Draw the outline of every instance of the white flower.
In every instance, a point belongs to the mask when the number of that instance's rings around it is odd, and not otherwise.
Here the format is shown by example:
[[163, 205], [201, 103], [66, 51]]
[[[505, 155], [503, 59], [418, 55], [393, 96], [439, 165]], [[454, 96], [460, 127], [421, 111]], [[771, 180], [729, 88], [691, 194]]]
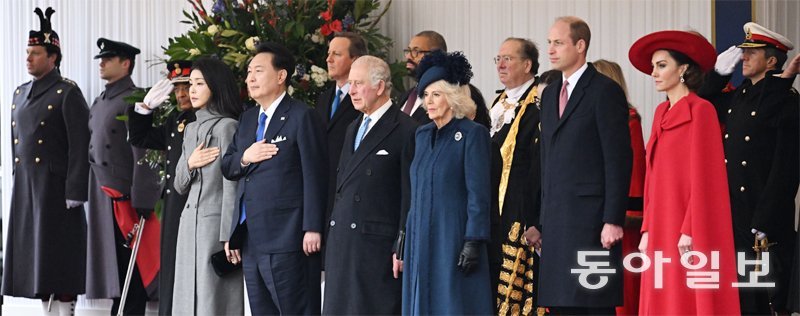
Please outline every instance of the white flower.
[[219, 32], [219, 27], [216, 25], [212, 25], [208, 27], [207, 31], [210, 36], [214, 36], [215, 34]]
[[291, 96], [292, 96], [295, 90], [294, 89], [292, 86], [289, 86], [287, 90], [287, 93]]
[[311, 37], [311, 41], [318, 44], [322, 43], [323, 39], [318, 33], [314, 33]]
[[191, 48], [189, 51], [190, 55], [193, 56], [197, 56], [201, 54], [201, 52], [196, 48]]
[[254, 36], [249, 38], [245, 41], [245, 45], [248, 50], [251, 51], [251, 52], [256, 50], [256, 46], [260, 40], [258, 37]]
[[310, 78], [309, 74], [306, 74], [302, 76], [301, 80], [308, 81], [310, 80]]

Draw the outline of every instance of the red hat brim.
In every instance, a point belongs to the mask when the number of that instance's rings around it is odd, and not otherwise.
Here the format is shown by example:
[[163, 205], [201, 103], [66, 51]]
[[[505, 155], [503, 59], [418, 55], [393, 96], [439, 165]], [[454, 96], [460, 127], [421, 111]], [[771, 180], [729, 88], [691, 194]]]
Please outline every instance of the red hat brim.
[[717, 56], [714, 47], [703, 37], [689, 32], [669, 30], [651, 33], [637, 40], [631, 47], [629, 51], [629, 59], [635, 68], [649, 76], [653, 71], [652, 60], [652, 55], [659, 50], [670, 50], [679, 52], [684, 54], [698, 64], [700, 68], [703, 72], [707, 72], [713, 69]]

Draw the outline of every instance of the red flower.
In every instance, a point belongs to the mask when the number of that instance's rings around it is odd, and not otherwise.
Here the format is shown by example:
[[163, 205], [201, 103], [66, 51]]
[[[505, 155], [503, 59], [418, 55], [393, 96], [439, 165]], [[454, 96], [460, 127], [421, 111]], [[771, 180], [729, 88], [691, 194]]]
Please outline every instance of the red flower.
[[335, 20], [331, 22], [323, 25], [320, 30], [323, 36], [327, 36], [335, 32], [341, 32], [342, 30], [342, 24], [340, 20]]
[[325, 12], [320, 13], [320, 18], [327, 22], [330, 22], [332, 18], [332, 12], [328, 11], [323, 11]]

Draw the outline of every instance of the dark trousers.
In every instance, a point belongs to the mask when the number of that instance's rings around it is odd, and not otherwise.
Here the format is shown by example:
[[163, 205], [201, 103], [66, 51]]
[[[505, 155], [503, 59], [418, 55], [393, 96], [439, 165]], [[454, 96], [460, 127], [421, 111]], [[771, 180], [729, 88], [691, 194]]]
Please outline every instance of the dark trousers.
[[[248, 246], [247, 238], [245, 238], [243, 250], [243, 270], [252, 315], [320, 315], [320, 298], [319, 273], [309, 275], [310, 265], [319, 264], [318, 254], [315, 260], [310, 260], [302, 251], [276, 254], [259, 253]], [[316, 278], [316, 287], [309, 286], [314, 278]], [[315, 270], [319, 272], [319, 266]]]
[[[146, 307], [146, 303], [148, 298], [137, 267], [134, 267], [125, 306], [123, 310], [123, 315], [144, 315]], [[116, 252], [120, 286], [120, 290], [123, 290], [129, 260], [132, 253], [132, 249], [123, 246], [124, 239], [115, 222], [114, 227]], [[116, 315], [120, 304], [120, 298], [114, 298], [111, 310], [111, 315]]]
[[573, 315], [616, 315], [615, 307], [550, 307], [549, 310], [551, 315], [566, 315], [564, 316]]

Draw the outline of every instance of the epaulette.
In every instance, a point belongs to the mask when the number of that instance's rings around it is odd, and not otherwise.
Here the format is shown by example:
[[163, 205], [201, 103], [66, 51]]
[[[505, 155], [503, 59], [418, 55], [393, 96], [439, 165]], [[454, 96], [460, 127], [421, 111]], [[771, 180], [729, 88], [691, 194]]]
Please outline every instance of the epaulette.
[[67, 83], [73, 86], [77, 86], [77, 83], [73, 81], [72, 80], [65, 77], [62, 77], [61, 79], [62, 81]]

